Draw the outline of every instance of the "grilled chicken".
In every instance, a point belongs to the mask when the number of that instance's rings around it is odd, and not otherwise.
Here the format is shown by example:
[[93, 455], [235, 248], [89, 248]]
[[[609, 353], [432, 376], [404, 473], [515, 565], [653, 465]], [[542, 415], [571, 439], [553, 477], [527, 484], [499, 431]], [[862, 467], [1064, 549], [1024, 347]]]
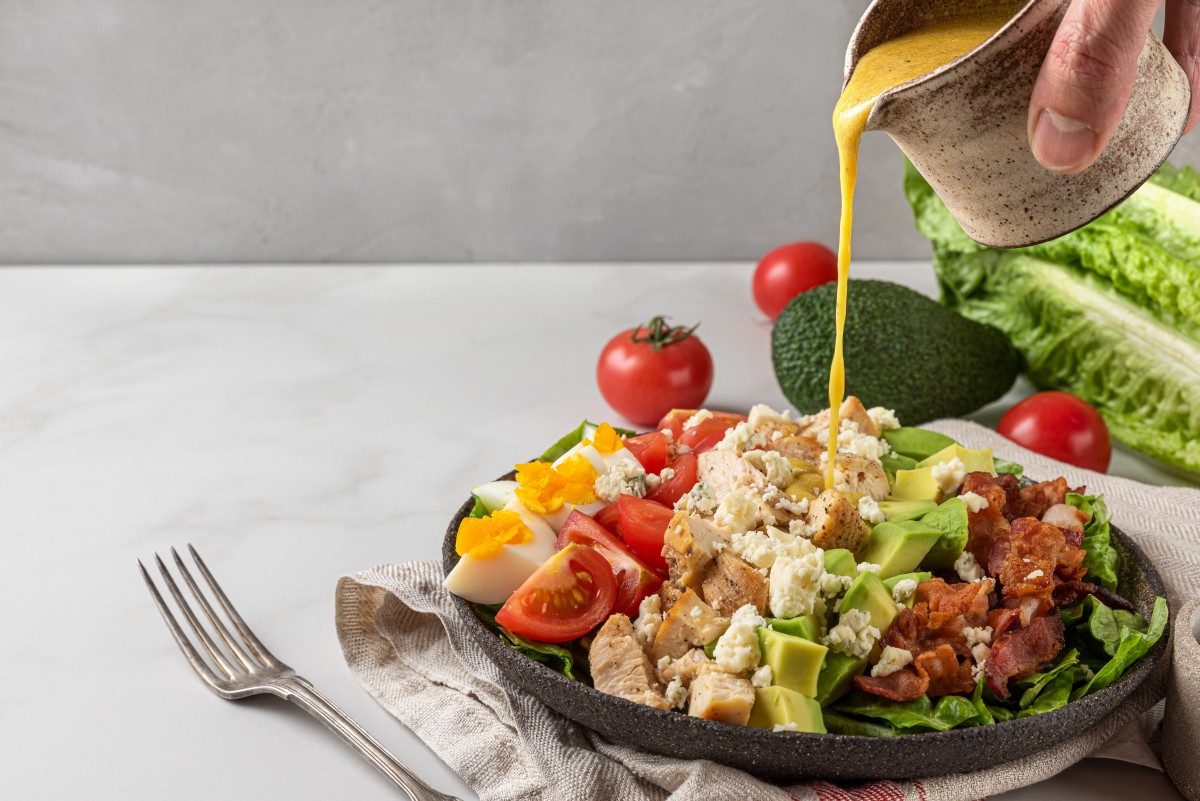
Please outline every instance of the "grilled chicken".
[[747, 604], [753, 605], [761, 615], [766, 611], [768, 599], [768, 580], [755, 568], [729, 550], [723, 550], [717, 557], [714, 565], [703, 582], [702, 591], [704, 600], [722, 615], [731, 615], [738, 609]]
[[854, 505], [836, 490], [825, 490], [810, 506], [806, 521], [813, 530], [811, 541], [820, 548], [827, 550], [838, 548], [844, 548], [856, 553], [864, 543], [869, 531]]
[[603, 692], [641, 704], [661, 709], [670, 709], [652, 665], [642, 650], [634, 633], [630, 619], [624, 614], [613, 614], [594, 637], [589, 653], [589, 663], [595, 688]]
[[706, 603], [693, 591], [688, 589], [674, 603], [659, 628], [651, 649], [650, 658], [656, 666], [664, 655], [676, 659], [687, 653], [691, 648], [702, 646], [717, 639], [729, 627], [729, 618], [722, 616]]
[[659, 678], [665, 684], [678, 677], [685, 687], [689, 686], [697, 676], [704, 672], [718, 670], [714, 661], [705, 655], [702, 648], [693, 648], [681, 657], [671, 661], [658, 671]]
[[780, 439], [769, 442], [768, 447], [786, 457], [799, 459], [813, 465], [819, 465], [822, 454], [826, 452], [825, 446], [821, 445], [816, 439], [804, 436], [786, 436]]
[[[857, 424], [859, 433], [875, 437], [880, 437], [882, 433], [861, 402], [856, 396], [851, 395], [845, 398], [840, 408], [839, 421], [852, 421]], [[815, 439], [819, 439], [820, 432], [828, 433], [830, 422], [830, 410], [826, 409], [813, 416], [806, 418], [798, 433], [803, 436]]]
[[711, 521], [683, 511], [675, 513], [667, 527], [664, 538], [663, 556], [667, 561], [672, 582], [683, 588], [700, 591], [706, 573], [715, 560], [717, 553], [729, 544], [728, 536]]
[[706, 484], [711, 488], [718, 499], [724, 498], [728, 493], [737, 489], [744, 492], [746, 487], [758, 488], [759, 495], [768, 486], [765, 475], [747, 461], [731, 451], [723, 450], [712, 450], [698, 455], [698, 481]]
[[781, 414], [770, 407], [759, 403], [750, 409], [748, 417], [748, 425], [758, 433], [766, 435], [769, 441], [777, 432], [782, 438], [797, 435], [800, 426], [788, 416]]
[[852, 453], [838, 452], [835, 463], [835, 488], [839, 490], [865, 494], [877, 501], [884, 500], [890, 492], [887, 476], [882, 466], [878, 461]]
[[707, 671], [698, 675], [690, 685], [688, 715], [742, 725], [748, 722], [755, 699], [754, 688], [749, 680], [729, 673], [714, 671]]

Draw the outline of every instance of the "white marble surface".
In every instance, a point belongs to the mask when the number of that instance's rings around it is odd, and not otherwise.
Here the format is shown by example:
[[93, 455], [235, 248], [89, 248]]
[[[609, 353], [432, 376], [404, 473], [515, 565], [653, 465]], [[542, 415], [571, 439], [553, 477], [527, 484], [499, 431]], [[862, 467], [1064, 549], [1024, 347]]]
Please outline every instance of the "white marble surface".
[[[344, 669], [332, 624], [332, 593], [337, 576], [375, 563], [436, 557], [445, 521], [473, 483], [495, 476], [584, 417], [610, 417], [593, 383], [594, 360], [609, 335], [657, 312], [703, 322], [699, 333], [713, 351], [717, 371], [711, 405], [741, 409], [758, 400], [784, 405], [770, 369], [767, 324], [749, 299], [748, 265], [534, 267], [6, 269], [0, 272], [0, 532], [6, 547], [0, 567], [0, 796], [13, 799], [326, 798], [390, 799], [398, 796], [369, 766], [301, 712], [271, 699], [232, 704], [216, 700], [191, 674], [151, 604], [133, 562], [176, 544], [195, 543], [266, 643], [438, 786], [473, 797], [434, 755], [371, 701]], [[1179, 798], [1163, 774], [1121, 763], [1089, 760], [1055, 780], [1004, 797], [1010, 799]], [[891, 277], [933, 291], [927, 264], [861, 264], [856, 274]], [[1121, 454], [1114, 470], [1150, 481], [1177, 481], [1161, 470]]]

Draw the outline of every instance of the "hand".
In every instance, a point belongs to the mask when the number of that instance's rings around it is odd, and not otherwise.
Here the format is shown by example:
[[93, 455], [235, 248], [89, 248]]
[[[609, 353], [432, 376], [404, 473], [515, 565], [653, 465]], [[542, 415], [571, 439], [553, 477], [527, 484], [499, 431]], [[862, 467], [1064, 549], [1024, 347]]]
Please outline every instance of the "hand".
[[[1155, 13], [1163, 0], [1074, 0], [1068, 9], [1040, 73], [1032, 95], [1029, 118], [1029, 136], [1034, 155], [1045, 168], [1063, 174], [1079, 173], [1091, 165], [1104, 149], [1119, 124], [1131, 94], [1139, 58]], [[1164, 42], [1182, 66], [1194, 90], [1186, 131], [1193, 129], [1200, 114], [1200, 0], [1167, 0]]]

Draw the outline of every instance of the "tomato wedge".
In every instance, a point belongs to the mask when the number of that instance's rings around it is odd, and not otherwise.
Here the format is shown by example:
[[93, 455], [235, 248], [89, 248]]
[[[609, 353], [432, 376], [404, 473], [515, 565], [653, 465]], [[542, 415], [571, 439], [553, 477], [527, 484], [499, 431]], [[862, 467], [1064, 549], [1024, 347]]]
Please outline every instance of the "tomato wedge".
[[668, 457], [668, 438], [658, 430], [650, 433], [624, 439], [624, 446], [632, 452], [647, 473], [658, 474], [667, 465]]
[[673, 510], [655, 501], [640, 498], [630, 495], [620, 495], [618, 502], [621, 534], [631, 550], [662, 575], [668, 575], [668, 566], [662, 554], [665, 531], [674, 513]]
[[689, 429], [684, 430], [684, 425], [698, 410], [674, 409], [659, 421], [659, 429], [669, 429], [678, 443], [686, 445], [699, 454], [712, 449], [724, 437], [725, 431], [741, 422], [746, 422], [748, 418], [742, 415], [723, 412], [712, 412], [712, 417]]
[[667, 466], [675, 472], [673, 476], [665, 480], [650, 493], [646, 496], [648, 500], [655, 501], [673, 509], [676, 502], [696, 485], [698, 478], [698, 458], [694, 452], [686, 452], [681, 454]]
[[609, 532], [620, 536], [619, 519], [619, 508], [617, 503], [613, 502], [596, 512], [593, 519], [602, 526]]
[[649, 565], [636, 555], [620, 540], [594, 519], [576, 509], [568, 516], [558, 536], [557, 545], [561, 550], [571, 543], [592, 547], [604, 557], [610, 565], [616, 582], [616, 598], [611, 611], [635, 617], [642, 599], [658, 590], [662, 580]]
[[572, 543], [545, 562], [518, 588], [496, 615], [497, 623], [522, 636], [544, 642], [564, 642], [584, 635], [609, 617], [616, 597], [616, 581], [607, 560], [592, 548]]

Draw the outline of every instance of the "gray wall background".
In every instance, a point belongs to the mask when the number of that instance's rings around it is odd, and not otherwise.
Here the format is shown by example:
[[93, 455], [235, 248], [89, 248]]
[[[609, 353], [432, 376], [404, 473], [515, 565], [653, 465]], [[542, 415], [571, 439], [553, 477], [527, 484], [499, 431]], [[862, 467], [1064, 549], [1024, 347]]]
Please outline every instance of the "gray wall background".
[[[457, 261], [704, 260], [751, 259], [788, 240], [816, 238], [833, 244], [837, 219], [837, 166], [829, 119], [839, 90], [844, 48], [868, 0], [104, 0], [0, 0], [0, 262]], [[925, 257], [929, 248], [915, 232], [900, 190], [900, 153], [883, 134], [872, 134], [866, 143], [855, 255], [864, 258]]]

